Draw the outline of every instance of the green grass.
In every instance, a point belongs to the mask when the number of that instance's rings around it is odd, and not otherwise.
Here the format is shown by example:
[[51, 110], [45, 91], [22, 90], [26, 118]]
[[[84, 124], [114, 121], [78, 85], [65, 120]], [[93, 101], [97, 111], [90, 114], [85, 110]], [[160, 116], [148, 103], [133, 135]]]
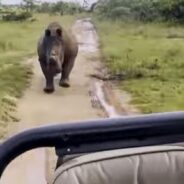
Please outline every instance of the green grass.
[[95, 20], [97, 29], [100, 35], [102, 54], [104, 60], [110, 71], [114, 75], [120, 75], [124, 78], [120, 83], [120, 87], [132, 94], [132, 103], [141, 110], [146, 113], [170, 111], [183, 110], [184, 108], [184, 33], [184, 29], [182, 26], [161, 24], [145, 24], [138, 22], [131, 23], [115, 22], [101, 21]]
[[32, 56], [36, 54], [36, 49], [37, 41], [46, 26], [52, 21], [58, 21], [67, 28], [71, 26], [74, 21], [74, 17], [70, 16], [52, 16], [42, 14], [38, 15], [35, 15], [37, 21], [33, 22], [25, 21], [27, 22], [0, 22], [0, 29], [1, 27], [0, 35], [0, 137], [4, 135], [6, 131], [6, 127], [8, 122], [12, 122], [17, 120], [13, 114], [16, 109], [16, 100], [14, 99], [21, 97], [22, 93], [28, 84], [31, 74], [31, 70], [30, 66], [26, 65], [26, 58]]

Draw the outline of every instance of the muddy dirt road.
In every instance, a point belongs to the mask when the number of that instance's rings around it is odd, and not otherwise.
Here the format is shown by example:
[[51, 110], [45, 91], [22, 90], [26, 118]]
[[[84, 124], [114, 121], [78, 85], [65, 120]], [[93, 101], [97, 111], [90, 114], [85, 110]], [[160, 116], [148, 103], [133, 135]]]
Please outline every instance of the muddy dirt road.
[[[79, 54], [71, 76], [71, 87], [67, 89], [58, 86], [59, 80], [59, 75], [55, 80], [56, 90], [52, 95], [44, 94], [42, 90], [45, 81], [36, 58], [29, 60], [33, 65], [33, 70], [34, 74], [30, 88], [27, 89], [23, 98], [18, 102], [18, 116], [20, 117], [21, 121], [13, 126], [11, 126], [9, 131], [11, 135], [28, 128], [55, 123], [65, 123], [69, 121], [83, 120], [90, 119], [94, 119], [108, 115], [112, 117], [118, 116], [118, 114], [113, 106], [108, 104], [105, 99], [105, 95], [103, 93], [103, 83], [89, 77], [99, 66], [98, 38], [93, 25], [88, 18], [82, 20], [78, 20], [73, 27], [73, 29], [80, 45]], [[49, 179], [55, 164], [55, 158], [52, 150], [42, 149], [28, 152], [14, 161], [9, 165], [4, 174], [1, 183], [4, 184], [46, 184]], [[103, 105], [105, 113], [98, 107]]]

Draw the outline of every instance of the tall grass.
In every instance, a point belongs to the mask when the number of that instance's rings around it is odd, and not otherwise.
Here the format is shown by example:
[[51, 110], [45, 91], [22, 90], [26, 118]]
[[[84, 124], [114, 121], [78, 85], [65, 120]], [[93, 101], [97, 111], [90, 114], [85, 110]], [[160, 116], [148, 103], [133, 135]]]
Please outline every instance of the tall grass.
[[125, 79], [120, 82], [121, 89], [129, 91], [132, 95], [132, 103], [146, 113], [169, 111], [182, 110], [184, 109], [184, 55], [184, 30], [182, 26], [159, 24], [145, 24], [138, 22], [127, 23], [119, 22], [100, 21], [96, 20], [96, 25], [100, 35], [102, 51], [102, 55], [106, 64], [113, 75], [121, 75]]
[[51, 16], [44, 14], [35, 15], [35, 17], [38, 20], [34, 22], [27, 21], [23, 22], [5, 22], [1, 21], [0, 24], [1, 31], [0, 32], [0, 137], [6, 133], [6, 127], [9, 122], [12, 122], [17, 120], [16, 116], [13, 115], [16, 108], [16, 98], [21, 97], [23, 91], [26, 87], [28, 83], [29, 79], [31, 75], [31, 68], [26, 63], [26, 58], [32, 56], [36, 54], [36, 47], [37, 41], [47, 24], [53, 21], [58, 21], [67, 28], [70, 27], [74, 20], [74, 17], [70, 16]]

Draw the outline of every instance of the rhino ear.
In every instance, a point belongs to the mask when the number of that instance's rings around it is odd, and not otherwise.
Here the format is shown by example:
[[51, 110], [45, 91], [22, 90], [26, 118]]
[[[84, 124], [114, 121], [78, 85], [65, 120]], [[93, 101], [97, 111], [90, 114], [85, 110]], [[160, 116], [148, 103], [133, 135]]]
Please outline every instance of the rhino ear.
[[60, 37], [62, 37], [62, 30], [61, 29], [57, 29], [56, 32], [56, 34]]
[[51, 31], [48, 29], [46, 29], [45, 32], [45, 36], [49, 37], [51, 35]]

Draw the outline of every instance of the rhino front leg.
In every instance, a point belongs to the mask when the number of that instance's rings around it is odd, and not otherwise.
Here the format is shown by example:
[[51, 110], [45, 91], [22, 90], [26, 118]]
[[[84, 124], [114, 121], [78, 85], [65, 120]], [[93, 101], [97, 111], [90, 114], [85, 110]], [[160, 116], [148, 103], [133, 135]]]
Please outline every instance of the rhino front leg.
[[49, 93], [55, 92], [54, 91], [54, 77], [52, 73], [48, 71], [45, 63], [46, 62], [41, 62], [40, 60], [40, 65], [43, 73], [45, 77], [46, 83], [44, 90], [43, 88], [44, 92]]
[[44, 90], [46, 93], [50, 93], [54, 92], [55, 88], [54, 90], [54, 76], [48, 75], [45, 76], [46, 80], [46, 88], [45, 86]]
[[75, 57], [70, 58], [68, 61], [67, 61], [63, 63], [62, 72], [62, 73], [59, 85], [63, 87], [70, 87], [69, 78], [71, 72], [74, 65], [75, 59]]

